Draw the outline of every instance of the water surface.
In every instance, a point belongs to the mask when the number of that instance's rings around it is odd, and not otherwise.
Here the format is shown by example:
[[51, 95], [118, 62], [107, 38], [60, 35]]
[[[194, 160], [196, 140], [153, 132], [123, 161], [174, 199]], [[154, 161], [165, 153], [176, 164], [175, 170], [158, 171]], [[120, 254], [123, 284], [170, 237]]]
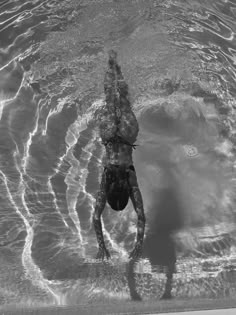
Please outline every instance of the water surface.
[[[103, 79], [107, 61], [107, 52], [111, 47], [117, 50], [123, 73], [130, 87], [130, 95], [140, 126], [138, 146], [134, 153], [134, 162], [144, 200], [147, 222], [148, 249], [156, 248], [156, 256], [164, 255], [165, 242], [174, 240], [178, 255], [177, 272], [174, 278], [173, 294], [178, 298], [205, 297], [236, 297], [235, 248], [235, 149], [236, 139], [235, 126], [236, 40], [236, 5], [234, 1], [212, 0], [105, 1], [42, 1], [5, 0], [0, 5], [0, 203], [0, 259], [1, 277], [0, 300], [2, 305], [14, 304], [31, 305], [61, 305], [82, 304], [90, 302], [126, 301], [130, 300], [125, 273], [125, 264], [135, 239], [136, 217], [130, 203], [123, 213], [114, 213], [107, 206], [103, 218], [105, 239], [113, 258], [109, 264], [95, 263], [97, 248], [92, 222], [92, 214], [102, 168], [103, 149], [94, 120], [94, 113], [103, 104]], [[147, 300], [159, 298], [163, 290], [164, 274], [151, 271], [149, 262], [142, 260], [137, 267], [137, 282], [141, 296]]]

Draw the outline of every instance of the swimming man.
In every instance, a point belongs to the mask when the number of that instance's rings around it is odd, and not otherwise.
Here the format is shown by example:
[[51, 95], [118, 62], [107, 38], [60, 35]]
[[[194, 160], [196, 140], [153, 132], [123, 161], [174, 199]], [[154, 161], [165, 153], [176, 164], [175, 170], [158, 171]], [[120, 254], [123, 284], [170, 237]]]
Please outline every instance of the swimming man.
[[142, 198], [138, 185], [135, 169], [133, 165], [132, 152], [135, 147], [135, 143], [139, 129], [137, 120], [132, 110], [128, 95], [128, 86], [123, 77], [120, 67], [117, 62], [117, 56], [116, 52], [112, 50], [109, 54], [108, 69], [105, 75], [104, 83], [105, 101], [105, 105], [101, 110], [98, 117], [100, 136], [105, 147], [106, 153], [104, 170], [102, 176], [99, 190], [97, 195], [95, 209], [93, 216], [93, 221], [99, 247], [97, 259], [110, 258], [110, 254], [105, 245], [102, 229], [101, 216], [107, 201], [113, 210], [118, 211], [122, 211], [126, 206], [130, 197], [137, 215], [137, 233], [135, 246], [129, 256], [132, 259], [137, 259], [141, 254], [145, 225], [145, 217]]

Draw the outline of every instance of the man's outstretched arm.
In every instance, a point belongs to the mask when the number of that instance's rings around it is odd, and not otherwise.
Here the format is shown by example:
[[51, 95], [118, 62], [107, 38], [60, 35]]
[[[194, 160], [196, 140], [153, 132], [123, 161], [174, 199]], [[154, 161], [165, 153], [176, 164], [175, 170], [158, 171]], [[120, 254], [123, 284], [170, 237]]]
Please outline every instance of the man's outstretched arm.
[[98, 193], [97, 194], [95, 209], [93, 216], [93, 223], [96, 235], [99, 248], [96, 258], [98, 259], [102, 259], [102, 261], [105, 257], [108, 259], [110, 258], [110, 254], [106, 248], [103, 235], [102, 229], [101, 216], [103, 211], [105, 207], [106, 202], [105, 183], [105, 175], [103, 172], [100, 188]]
[[115, 104], [114, 103], [117, 97], [117, 72], [116, 74], [117, 55], [115, 51], [111, 50], [109, 53], [108, 68], [105, 74], [104, 79], [104, 92], [105, 94], [107, 107], [110, 109], [114, 112], [115, 108]]
[[116, 62], [116, 53], [112, 51], [109, 55], [108, 68], [105, 74], [104, 81], [105, 103], [101, 109], [97, 111], [96, 115], [96, 119], [99, 126], [99, 131], [101, 139], [104, 143], [115, 137], [117, 133], [118, 127], [118, 122], [116, 113], [117, 103], [117, 89], [116, 87], [117, 83], [115, 66]]

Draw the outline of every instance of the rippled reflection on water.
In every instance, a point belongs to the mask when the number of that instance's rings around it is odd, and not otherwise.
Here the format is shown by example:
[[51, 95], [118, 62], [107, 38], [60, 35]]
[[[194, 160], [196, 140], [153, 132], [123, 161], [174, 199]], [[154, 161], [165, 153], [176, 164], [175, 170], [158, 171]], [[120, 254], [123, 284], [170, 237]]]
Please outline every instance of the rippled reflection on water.
[[[95, 237], [91, 223], [94, 199], [102, 169], [103, 150], [93, 120], [93, 114], [102, 104], [103, 79], [107, 58], [107, 50], [112, 47], [117, 49], [124, 75], [130, 86], [131, 96], [140, 125], [139, 146], [133, 155], [144, 200], [148, 223], [147, 231], [159, 240], [161, 227], [170, 232], [177, 231], [174, 237], [179, 258], [174, 283], [174, 295], [178, 297], [235, 297], [235, 182], [234, 169], [236, 134], [234, 129], [235, 115], [236, 48], [235, 31], [236, 4], [232, 1], [159, 0], [155, 1], [102, 1], [8, 1], [0, 3], [0, 157], [1, 200], [0, 241], [1, 279], [0, 300], [2, 304], [69, 304], [112, 299], [129, 299], [125, 269], [125, 261], [134, 241], [136, 218], [131, 206], [123, 213], [119, 214], [106, 210], [103, 218], [106, 241], [113, 255], [113, 261], [107, 266], [93, 261], [97, 250]], [[146, 260], [137, 265], [137, 283], [140, 294], [146, 299], [160, 297], [165, 277], [162, 273], [153, 273], [150, 281], [150, 266]], [[178, 205], [161, 212], [158, 207], [167, 188], [177, 195]]]

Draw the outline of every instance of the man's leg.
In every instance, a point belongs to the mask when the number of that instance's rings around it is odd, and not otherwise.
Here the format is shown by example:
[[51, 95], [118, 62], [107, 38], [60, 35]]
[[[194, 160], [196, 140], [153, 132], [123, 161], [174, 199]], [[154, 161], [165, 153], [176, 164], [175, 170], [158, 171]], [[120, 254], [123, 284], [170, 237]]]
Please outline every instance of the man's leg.
[[137, 301], [141, 301], [142, 299], [138, 292], [136, 288], [135, 274], [134, 269], [135, 269], [135, 265], [136, 261], [133, 259], [128, 262], [126, 266], [127, 280], [130, 293], [131, 299]]
[[143, 206], [143, 202], [141, 193], [139, 189], [136, 175], [135, 170], [133, 166], [130, 167], [133, 168], [129, 170], [129, 177], [130, 193], [130, 197], [137, 215], [137, 220], [138, 218], [137, 225], [137, 234], [135, 246], [133, 250], [130, 254], [130, 258], [133, 259], [137, 259], [141, 254], [143, 242], [145, 227], [145, 223], [146, 221]]
[[106, 202], [105, 181], [105, 170], [103, 173], [99, 191], [98, 190], [96, 201], [95, 210], [93, 216], [93, 222], [96, 235], [99, 248], [96, 258], [98, 259], [102, 259], [102, 261], [105, 257], [108, 259], [110, 258], [110, 254], [106, 248], [105, 244], [102, 230], [101, 217], [103, 211], [105, 207]]

